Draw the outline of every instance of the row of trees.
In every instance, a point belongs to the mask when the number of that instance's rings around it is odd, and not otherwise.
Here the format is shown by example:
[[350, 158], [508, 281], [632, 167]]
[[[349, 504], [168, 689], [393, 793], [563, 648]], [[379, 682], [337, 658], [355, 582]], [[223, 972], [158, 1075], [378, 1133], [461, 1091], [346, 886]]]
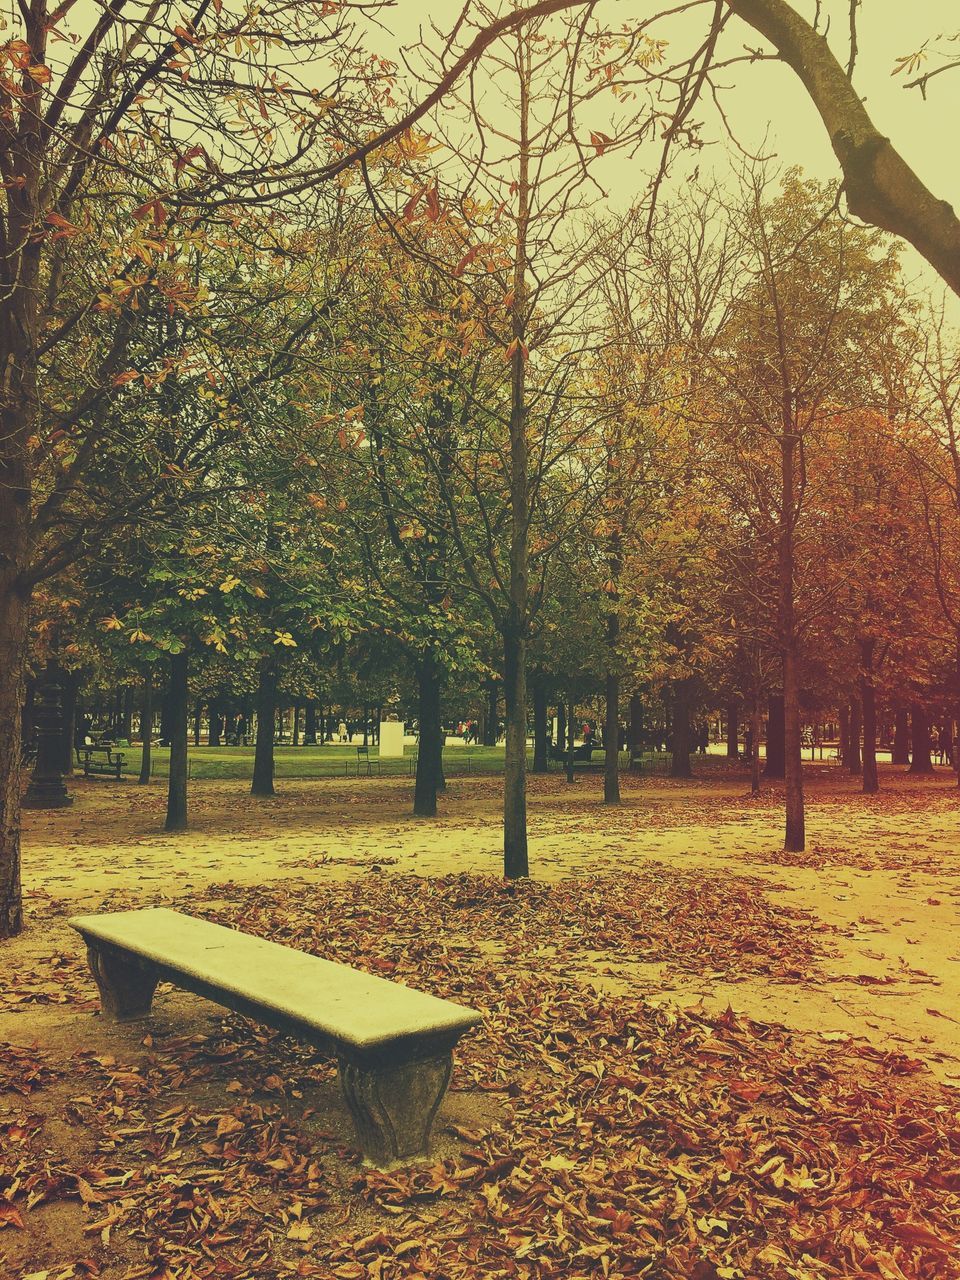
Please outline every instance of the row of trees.
[[[498, 114], [490, 125], [472, 93], [446, 102], [459, 160], [410, 127], [383, 130], [395, 93], [394, 67], [362, 51], [340, 5], [162, 8], [134, 27], [111, 5], [88, 32], [70, 29], [72, 9], [22, 8], [22, 34], [4, 45], [0, 447], [0, 687], [0, 936], [19, 929], [19, 730], [27, 657], [72, 663], [91, 645], [120, 648], [145, 669], [162, 664], [182, 706], [197, 652], [254, 665], [267, 698], [286, 652], [367, 642], [400, 648], [417, 669], [422, 725], [437, 725], [440, 686], [460, 670], [494, 671], [503, 682], [507, 731], [504, 825], [505, 873], [526, 875], [525, 750], [528, 672], [601, 669], [612, 720], [632, 683], [670, 683], [674, 726], [687, 724], [703, 687], [727, 683], [751, 699], [782, 684], [787, 742], [788, 844], [803, 845], [798, 706], [811, 661], [836, 674], [853, 666], [866, 698], [889, 673], [918, 692], [944, 687], [944, 624], [954, 610], [953, 346], [943, 326], [922, 325], [904, 297], [889, 247], [831, 213], [832, 195], [793, 180], [775, 197], [754, 174], [733, 206], [708, 195], [687, 209], [599, 220], [587, 199], [592, 168], [605, 154], [643, 142], [658, 114], [631, 93], [636, 83], [687, 84], [644, 28], [612, 37], [577, 12], [554, 28], [527, 13], [494, 16], [444, 86], [498, 33], [508, 33], [490, 73]], [[591, 126], [610, 101], [620, 104], [616, 131]], [[679, 133], [690, 108], [682, 86], [672, 128]], [[871, 179], [858, 171], [858, 202]]]

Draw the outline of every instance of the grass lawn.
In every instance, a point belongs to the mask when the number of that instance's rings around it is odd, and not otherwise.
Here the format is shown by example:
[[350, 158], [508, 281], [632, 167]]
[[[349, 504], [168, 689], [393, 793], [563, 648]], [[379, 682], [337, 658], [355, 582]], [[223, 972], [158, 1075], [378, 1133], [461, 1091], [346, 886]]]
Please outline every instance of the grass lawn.
[[[357, 745], [328, 743], [321, 747], [275, 746], [275, 776], [279, 778], [309, 778], [355, 776], [358, 768]], [[189, 747], [189, 774], [190, 778], [243, 779], [252, 777], [255, 750], [253, 746], [195, 747]], [[444, 767], [452, 775], [473, 774], [495, 774], [503, 771], [504, 747], [465, 746], [459, 743], [448, 743], [444, 749]], [[417, 745], [407, 744], [403, 758], [385, 758], [381, 762], [376, 745], [369, 746], [370, 771], [387, 776], [413, 776], [416, 767]], [[169, 748], [154, 747], [152, 777], [167, 777], [169, 772]], [[135, 746], [120, 748], [125, 756], [123, 774], [137, 776], [140, 769], [141, 749]], [[603, 750], [594, 752], [594, 766], [603, 765]], [[361, 774], [366, 774], [366, 762], [359, 764]], [[528, 764], [532, 764], [532, 749], [528, 749]], [[561, 766], [554, 764], [550, 768], [559, 770]]]

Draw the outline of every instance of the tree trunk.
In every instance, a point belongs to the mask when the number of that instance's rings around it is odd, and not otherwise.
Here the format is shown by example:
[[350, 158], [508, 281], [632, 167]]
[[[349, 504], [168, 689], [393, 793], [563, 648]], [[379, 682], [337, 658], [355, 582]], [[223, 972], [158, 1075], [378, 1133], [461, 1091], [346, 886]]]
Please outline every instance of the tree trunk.
[[76, 720], [79, 680], [79, 673], [66, 671], [60, 668], [61, 696], [61, 718], [62, 726], [60, 752], [61, 768], [65, 777], [73, 776], [75, 756], [74, 745], [76, 729]]
[[726, 758], [735, 759], [739, 758], [739, 717], [740, 705], [737, 700], [732, 700], [727, 703], [726, 714]]
[[875, 639], [866, 639], [861, 641], [860, 696], [862, 707], [863, 745], [863, 793], [872, 794], [878, 792], [876, 701], [873, 666]]
[[758, 684], [754, 694], [751, 712], [751, 749], [750, 753], [751, 773], [751, 794], [756, 795], [761, 791], [761, 771], [759, 746], [762, 730], [761, 692]]
[[926, 709], [917, 703], [912, 703], [910, 708], [912, 751], [909, 773], [917, 775], [929, 775], [935, 772], [931, 756], [930, 720]]
[[670, 776], [676, 778], [689, 778], [693, 777], [690, 760], [691, 742], [690, 706], [691, 696], [690, 677], [685, 677], [673, 682], [673, 693], [671, 711], [671, 734], [670, 739], [671, 761]]
[[566, 748], [567, 728], [567, 722], [566, 705], [562, 700], [558, 700], [557, 707], [557, 738], [556, 747], [559, 752], [564, 752]]
[[849, 722], [849, 734], [848, 753], [846, 761], [850, 776], [860, 776], [862, 769], [861, 742], [862, 722], [862, 708], [859, 700], [855, 698], [850, 701]]
[[274, 795], [274, 749], [278, 675], [273, 655], [261, 657], [256, 699], [257, 729], [253, 775], [251, 790], [252, 795], [265, 797]]
[[188, 654], [184, 651], [170, 656], [168, 702], [170, 749], [168, 794], [165, 830], [170, 832], [187, 830], [187, 772], [188, 750]]
[[621, 801], [619, 777], [619, 702], [620, 682], [619, 675], [609, 671], [606, 677], [605, 700], [604, 747], [605, 755], [604, 780], [604, 803], [608, 805], [618, 805]]
[[441, 681], [439, 665], [433, 652], [427, 650], [417, 662], [419, 738], [413, 811], [416, 816], [435, 817], [437, 810], [437, 793], [440, 786], [442, 762], [441, 711]]
[[909, 714], [906, 706], [898, 706], [895, 711], [895, 724], [892, 751], [892, 763], [898, 765], [910, 765], [910, 745]]
[[295, 748], [300, 745], [300, 727], [301, 721], [300, 717], [301, 709], [301, 703], [298, 701], [294, 701], [292, 711], [292, 721], [291, 744]]
[[506, 733], [504, 776], [504, 875], [511, 879], [529, 875], [526, 812], [526, 641], [519, 627], [507, 627], [504, 633], [504, 686]]
[[794, 529], [796, 517], [795, 470], [795, 454], [799, 439], [793, 415], [792, 392], [785, 385], [783, 407], [783, 432], [781, 436], [781, 524], [778, 551], [778, 619], [783, 658], [783, 737], [785, 792], [785, 852], [799, 852], [805, 849], [805, 822], [802, 771], [802, 746], [799, 697], [799, 659], [795, 612], [795, 570]]
[[224, 708], [223, 701], [219, 696], [210, 700], [208, 707], [209, 720], [208, 745], [212, 747], [220, 747], [222, 741]]
[[489, 681], [487, 688], [487, 707], [484, 731], [484, 745], [489, 747], [496, 746], [498, 738], [498, 689], [496, 681]]
[[311, 698], [305, 705], [303, 746], [317, 746], [317, 723], [316, 704]]
[[[768, 698], [766, 756], [764, 775], [769, 778], [784, 779], [786, 770], [785, 753], [785, 702], [783, 694], [770, 694]], [[757, 751], [759, 742], [755, 742], [753, 750]]]
[[134, 690], [133, 685], [126, 685], [122, 692], [119, 730], [118, 737], [129, 743], [133, 735]]
[[201, 699], [197, 699], [194, 704], [193, 717], [193, 743], [195, 747], [199, 747], [201, 742], [202, 716], [203, 703]]
[[141, 756], [141, 764], [138, 783], [142, 785], [149, 784], [151, 776], [152, 756], [153, 708], [153, 672], [151, 667], [144, 676], [140, 720]]
[[546, 686], [542, 673], [538, 672], [533, 679], [534, 750], [532, 771], [535, 775], [548, 773], [548, 712]]
[[629, 705], [629, 737], [630, 767], [632, 772], [640, 772], [643, 743], [643, 708], [639, 694], [633, 693], [630, 698]]
[[573, 696], [569, 695], [567, 706], [568, 711], [567, 726], [566, 755], [565, 763], [567, 784], [572, 784], [575, 780], [574, 754], [575, 748], [576, 720], [576, 710]]
[[848, 762], [850, 751], [850, 720], [848, 704], [844, 703], [838, 708], [839, 733], [838, 759], [841, 764]]

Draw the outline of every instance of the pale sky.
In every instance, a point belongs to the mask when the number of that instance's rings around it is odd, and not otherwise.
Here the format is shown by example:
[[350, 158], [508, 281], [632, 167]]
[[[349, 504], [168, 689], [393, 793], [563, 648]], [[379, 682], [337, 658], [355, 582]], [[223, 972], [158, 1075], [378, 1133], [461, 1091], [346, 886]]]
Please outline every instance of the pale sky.
[[[855, 81], [877, 126], [886, 133], [935, 194], [960, 208], [960, 172], [955, 135], [960, 128], [960, 70], [943, 74], [931, 83], [926, 104], [918, 91], [903, 88], [907, 75], [892, 76], [897, 57], [919, 50], [925, 41], [960, 31], [960, 2], [953, 0], [862, 0], [859, 21], [859, 59]], [[732, 87], [724, 98], [725, 108], [739, 138], [751, 149], [759, 149], [766, 136], [768, 148], [785, 165], [800, 165], [811, 177], [836, 178], [839, 170], [821, 122], [790, 68], [777, 64], [760, 63], [733, 68], [723, 78]], [[396, 7], [382, 17], [391, 34], [373, 38], [388, 54], [399, 45], [417, 46], [421, 24], [431, 19], [446, 28], [462, 10], [460, 0], [397, 0]], [[615, 203], [627, 204], [643, 191], [647, 174], [656, 163], [659, 148], [652, 144], [635, 160], [613, 157], [598, 175]], [[660, 7], [658, 0], [601, 0], [596, 9], [597, 20], [618, 26]], [[847, 53], [847, 0], [824, 0], [823, 11], [831, 16], [831, 46], [845, 64]], [[762, 42], [751, 29], [736, 21], [726, 36], [726, 54], [743, 47], [756, 47]], [[699, 155], [700, 164], [722, 174], [728, 165], [729, 144], [723, 141]], [[677, 51], [691, 47], [682, 22], [661, 28], [658, 34], [672, 36]], [[698, 114], [707, 121], [706, 134], [717, 138], [716, 113], [705, 103]], [[909, 271], [929, 272], [911, 248], [903, 261]], [[697, 13], [693, 30], [703, 31], [706, 9]], [[802, 12], [813, 10], [810, 0], [794, 0]], [[960, 42], [952, 47], [960, 55]]]

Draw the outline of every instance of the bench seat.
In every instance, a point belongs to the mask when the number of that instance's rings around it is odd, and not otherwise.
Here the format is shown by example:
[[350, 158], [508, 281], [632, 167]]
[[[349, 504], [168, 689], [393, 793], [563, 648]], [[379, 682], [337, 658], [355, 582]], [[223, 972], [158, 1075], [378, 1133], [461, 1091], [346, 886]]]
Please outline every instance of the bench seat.
[[301, 1039], [338, 1058], [341, 1084], [365, 1157], [380, 1166], [426, 1153], [432, 1122], [449, 1082], [454, 1044], [481, 1018], [476, 1011], [319, 957], [162, 907], [72, 918], [69, 923], [83, 936], [105, 1016], [122, 1021], [148, 1016], [157, 982], [162, 979]]

